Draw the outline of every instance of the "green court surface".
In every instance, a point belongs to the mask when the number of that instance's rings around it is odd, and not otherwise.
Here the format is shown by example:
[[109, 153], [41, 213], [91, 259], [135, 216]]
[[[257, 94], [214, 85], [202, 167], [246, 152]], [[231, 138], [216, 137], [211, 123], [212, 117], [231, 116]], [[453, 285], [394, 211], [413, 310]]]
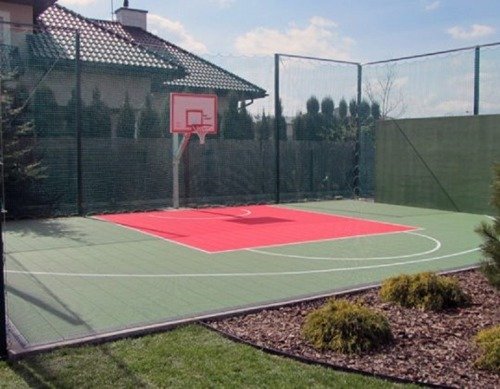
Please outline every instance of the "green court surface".
[[481, 241], [473, 229], [487, 216], [346, 200], [280, 205], [284, 207], [419, 227], [415, 231], [250, 249], [210, 254], [100, 220], [79, 217], [39, 220], [7, 221], [5, 234], [7, 302], [11, 336], [17, 347], [27, 350], [65, 342], [150, 329], [172, 323], [286, 301], [327, 294], [340, 290], [379, 282], [388, 277], [405, 272], [436, 271], [466, 267], [477, 264], [480, 258], [478, 247]]

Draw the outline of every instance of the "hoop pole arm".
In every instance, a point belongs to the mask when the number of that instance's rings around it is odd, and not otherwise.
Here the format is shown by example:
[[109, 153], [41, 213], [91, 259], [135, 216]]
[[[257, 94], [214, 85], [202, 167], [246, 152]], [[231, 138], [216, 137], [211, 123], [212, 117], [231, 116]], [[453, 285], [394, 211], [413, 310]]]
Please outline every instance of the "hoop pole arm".
[[185, 149], [186, 149], [188, 143], [192, 134], [193, 133], [185, 133], [181, 142], [181, 143], [178, 148], [174, 155], [173, 163], [175, 164], [179, 164]]

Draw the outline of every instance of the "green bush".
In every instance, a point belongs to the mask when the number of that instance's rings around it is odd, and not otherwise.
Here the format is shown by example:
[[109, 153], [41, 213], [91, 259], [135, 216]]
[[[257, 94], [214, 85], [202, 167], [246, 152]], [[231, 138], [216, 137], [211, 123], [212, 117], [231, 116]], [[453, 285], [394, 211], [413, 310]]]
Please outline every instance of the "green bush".
[[312, 312], [307, 316], [302, 329], [303, 337], [315, 347], [321, 349], [329, 349], [345, 353], [359, 353], [375, 349], [383, 345], [388, 343], [393, 339], [389, 324], [385, 316], [369, 309], [365, 307], [360, 303], [352, 303], [346, 300], [338, 300], [332, 299], [320, 308]]
[[494, 218], [492, 223], [483, 222], [476, 230], [483, 238], [483, 242], [481, 248], [484, 258], [481, 268], [482, 271], [488, 279], [490, 283], [498, 289], [500, 289], [500, 162], [494, 166], [495, 177], [493, 183], [493, 188], [492, 205], [497, 209], [497, 216]]
[[492, 371], [496, 373], [500, 373], [500, 325], [481, 331], [476, 335], [475, 340], [476, 343], [482, 351], [482, 355], [476, 362], [476, 366], [480, 368]]
[[452, 278], [438, 275], [429, 272], [425, 272], [414, 275], [402, 275], [385, 280], [382, 285], [380, 292], [380, 296], [383, 301], [387, 301], [394, 302], [404, 307], [438, 311], [449, 308], [453, 308], [468, 305], [469, 299], [460, 288], [457, 281]]

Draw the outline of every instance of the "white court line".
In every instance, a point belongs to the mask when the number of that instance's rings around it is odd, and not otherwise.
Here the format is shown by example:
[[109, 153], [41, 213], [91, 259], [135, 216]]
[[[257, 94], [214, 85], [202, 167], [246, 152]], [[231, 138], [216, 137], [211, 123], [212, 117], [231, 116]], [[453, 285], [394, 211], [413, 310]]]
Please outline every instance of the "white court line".
[[377, 233], [370, 233], [366, 234], [352, 235], [341, 237], [336, 237], [320, 239], [306, 240], [297, 240], [293, 242], [280, 243], [274, 244], [270, 244], [262, 246], [257, 246], [243, 247], [234, 249], [230, 249], [214, 251], [206, 252], [212, 254], [219, 254], [235, 252], [242, 251], [250, 251], [255, 250], [255, 251], [266, 248], [275, 248], [295, 245], [310, 244], [326, 242], [332, 242], [342, 240], [355, 239], [367, 237], [372, 237], [405, 233], [414, 231], [418, 231], [423, 230], [420, 228], [415, 228], [414, 230], [408, 231], [396, 231]]
[[213, 254], [213, 252], [207, 251], [200, 248], [183, 243], [177, 241], [173, 239], [169, 239], [165, 237], [160, 236], [153, 233], [147, 232], [138, 228], [133, 227], [125, 225], [99, 217], [93, 216], [92, 215], [91, 219], [96, 220], [103, 222], [112, 224], [112, 225], [116, 226], [143, 234], [150, 237], [168, 242], [174, 244], [187, 248], [205, 253], [206, 254]]
[[86, 278], [195, 278], [228, 277], [254, 277], [277, 276], [304, 275], [361, 270], [365, 270], [407, 265], [433, 261], [441, 259], [453, 257], [471, 253], [480, 250], [479, 248], [472, 249], [450, 254], [404, 262], [365, 266], [350, 267], [300, 271], [280, 272], [237, 273], [205, 273], [171, 274], [109, 274], [87, 273], [40, 272], [38, 271], [33, 272], [27, 271], [5, 270], [7, 274], [16, 274], [42, 276], [77, 277]]
[[410, 234], [423, 237], [427, 239], [432, 240], [436, 245], [430, 250], [418, 253], [409, 254], [405, 255], [391, 256], [381, 257], [366, 257], [362, 258], [350, 257], [324, 257], [308, 256], [289, 254], [270, 252], [262, 250], [254, 249], [246, 249], [249, 251], [265, 255], [272, 256], [301, 259], [321, 260], [334, 261], [350, 260], [354, 261], [373, 260], [381, 260], [400, 259], [426, 255], [433, 253], [440, 249], [442, 245], [440, 241], [434, 238], [427, 235], [421, 234], [414, 232], [411, 231], [407, 232], [402, 233]]
[[178, 220], [212, 220], [225, 219], [237, 217], [246, 217], [251, 215], [252, 214], [251, 210], [250, 210], [243, 208], [238, 208], [243, 211], [241, 214], [237, 215], [224, 215], [208, 217], [186, 217], [164, 216], [158, 216], [146, 214], [146, 216], [153, 218], [165, 219]]

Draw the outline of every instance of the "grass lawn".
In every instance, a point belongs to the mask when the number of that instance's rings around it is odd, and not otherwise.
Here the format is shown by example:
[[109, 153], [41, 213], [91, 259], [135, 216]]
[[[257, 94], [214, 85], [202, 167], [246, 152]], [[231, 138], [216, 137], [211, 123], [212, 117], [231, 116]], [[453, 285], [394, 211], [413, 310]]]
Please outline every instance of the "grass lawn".
[[323, 367], [307, 365], [294, 361], [266, 354], [249, 346], [234, 343], [200, 326], [193, 325], [160, 334], [118, 341], [102, 345], [62, 349], [10, 363], [0, 362], [0, 388], [49, 387], [190, 387], [287, 387], [384, 388], [401, 386], [380, 380], [353, 374], [340, 373]]

